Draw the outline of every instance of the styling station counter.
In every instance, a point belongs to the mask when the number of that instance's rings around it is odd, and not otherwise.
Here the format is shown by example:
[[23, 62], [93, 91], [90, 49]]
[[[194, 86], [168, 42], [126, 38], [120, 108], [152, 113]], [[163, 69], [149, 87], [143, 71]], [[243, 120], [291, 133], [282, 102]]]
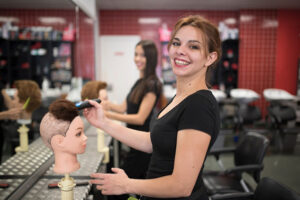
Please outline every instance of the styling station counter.
[[[58, 175], [53, 172], [54, 160], [54, 155], [52, 151], [45, 146], [40, 138], [39, 138], [29, 145], [29, 151], [17, 153], [0, 165], [0, 183], [7, 183], [10, 185], [6, 188], [0, 188], [0, 200], [15, 200], [19, 199], [26, 200], [38, 200], [42, 199], [61, 200], [61, 194], [60, 187], [49, 189], [48, 184], [59, 182], [63, 175]], [[100, 167], [105, 157], [104, 153], [98, 151], [97, 146], [98, 135], [96, 127], [90, 126], [85, 123], [86, 128], [85, 133], [88, 138], [86, 149], [84, 154], [78, 155], [78, 159], [81, 165], [80, 169], [70, 174], [70, 177], [72, 177], [78, 185], [74, 187], [74, 200], [83, 200], [87, 198], [91, 189], [91, 184], [87, 184], [90, 174], [101, 171]], [[107, 147], [110, 143], [112, 138], [104, 133], [104, 142]], [[85, 181], [85, 184], [81, 185], [79, 184]]]

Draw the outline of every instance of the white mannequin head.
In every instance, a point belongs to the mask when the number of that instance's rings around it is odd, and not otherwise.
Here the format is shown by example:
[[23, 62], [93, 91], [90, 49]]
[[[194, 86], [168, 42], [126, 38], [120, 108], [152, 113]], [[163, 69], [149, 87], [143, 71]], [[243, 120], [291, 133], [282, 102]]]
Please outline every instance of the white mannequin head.
[[84, 126], [82, 120], [78, 114], [77, 109], [73, 103], [67, 100], [58, 100], [49, 105], [49, 111], [43, 118], [40, 125], [40, 133], [45, 145], [49, 147], [54, 152], [55, 158], [55, 164], [54, 171], [57, 173], [69, 173], [74, 171], [80, 168], [80, 164], [77, 160], [77, 154], [81, 154], [85, 152], [86, 142], [87, 138], [84, 133]]

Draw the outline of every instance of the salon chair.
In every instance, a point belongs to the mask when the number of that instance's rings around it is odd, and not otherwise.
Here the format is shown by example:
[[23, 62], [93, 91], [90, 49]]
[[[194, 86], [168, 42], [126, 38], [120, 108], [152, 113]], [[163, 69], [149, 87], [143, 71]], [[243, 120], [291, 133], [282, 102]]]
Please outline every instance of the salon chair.
[[258, 106], [252, 105], [247, 104], [247, 105], [240, 107], [239, 108], [236, 116], [237, 118], [237, 127], [236, 129], [240, 132], [246, 132], [251, 130], [254, 131], [265, 132], [265, 128], [260, 122], [262, 118], [261, 112]]
[[277, 89], [264, 89], [264, 95], [266, 99], [270, 104], [267, 109], [266, 121], [269, 127], [273, 134], [271, 136], [271, 144], [273, 144], [275, 152], [284, 152], [289, 153], [293, 152], [294, 147], [296, 143], [297, 134], [300, 132], [300, 128], [295, 126], [295, 121], [297, 117], [296, 115], [296, 111], [292, 104], [295, 97], [283, 90]]
[[259, 94], [253, 90], [249, 89], [237, 88], [238, 89], [233, 89], [230, 91], [230, 95], [232, 99], [234, 99], [237, 103], [238, 107], [235, 118], [236, 125], [235, 126], [235, 131], [238, 132], [243, 132], [253, 130], [257, 131], [258, 130], [257, 126], [258, 122], [260, 122], [262, 118], [261, 112], [260, 109], [256, 106], [252, 104], [254, 102], [260, 98]]
[[[236, 192], [246, 192], [253, 191], [250, 185], [243, 179], [242, 174], [245, 173], [250, 174], [257, 183], [260, 179], [260, 174], [263, 168], [263, 160], [266, 153], [269, 142], [267, 138], [263, 135], [258, 133], [253, 132], [249, 132], [242, 136], [235, 148], [231, 148], [215, 149], [209, 152], [209, 155], [214, 155], [220, 165], [224, 169], [221, 171], [203, 171], [203, 181], [209, 195], [229, 193]], [[230, 153], [234, 155], [234, 162], [235, 166], [229, 169], [225, 169], [220, 158], [220, 154], [226, 154]]]
[[212, 200], [300, 200], [300, 196], [296, 192], [285, 186], [270, 178], [266, 177], [265, 177], [260, 180], [254, 192], [240, 193], [220, 194], [214, 195], [209, 198]]

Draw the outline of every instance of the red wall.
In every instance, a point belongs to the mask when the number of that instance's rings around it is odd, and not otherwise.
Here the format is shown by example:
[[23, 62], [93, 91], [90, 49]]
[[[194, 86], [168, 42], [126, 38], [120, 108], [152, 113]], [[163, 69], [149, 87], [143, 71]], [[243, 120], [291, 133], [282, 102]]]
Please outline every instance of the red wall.
[[240, 35], [239, 56], [238, 87], [243, 88], [252, 89], [260, 94], [261, 98], [257, 101], [255, 103], [260, 106], [263, 114], [265, 114], [267, 105], [263, 96], [263, 90], [267, 88], [273, 88], [274, 84], [276, 60], [276, 55], [277, 23], [277, 11], [269, 10], [246, 10], [244, 11], [240, 11], [240, 27], [239, 25]]
[[[18, 19], [18, 22], [12, 24], [15, 26], [23, 27], [36, 26], [52, 26], [54, 29], [63, 31], [71, 22], [75, 28], [76, 22], [76, 15], [74, 10], [38, 10], [10, 9], [8, 10], [4, 9], [0, 9], [0, 17], [14, 17]], [[93, 79], [94, 77], [94, 47], [93, 30], [93, 26], [87, 19], [84, 13], [83, 14], [80, 10], [78, 20], [79, 28], [78, 26], [79, 33], [77, 33], [77, 38], [75, 42], [74, 55], [74, 75], [86, 78]], [[52, 24], [44, 24], [39, 21], [39, 17], [61, 17], [67, 22], [63, 24], [60, 23]], [[0, 21], [0, 25], [2, 24]]]
[[[169, 28], [173, 28], [177, 20], [182, 16], [193, 14], [201, 15], [217, 25], [221, 21], [223, 21], [228, 18], [234, 18], [237, 22], [237, 24], [230, 26], [233, 27], [237, 27], [238, 25], [238, 11], [188, 11], [180, 10], [176, 11], [156, 10], [141, 10], [137, 11], [133, 10], [99, 10], [99, 16], [100, 20], [99, 31], [100, 35], [140, 35], [142, 39], [149, 39], [154, 41], [158, 47], [159, 55], [161, 55], [161, 47], [159, 39], [159, 35], [158, 31], [162, 24], [162, 23], [166, 23]], [[160, 18], [160, 24], [139, 24], [138, 22], [139, 18]]]
[[286, 10], [282, 10], [278, 12], [278, 19], [279, 25], [277, 35], [276, 63], [275, 78], [275, 87], [277, 88], [284, 89], [295, 95], [297, 90], [298, 67], [298, 63], [300, 58], [300, 12], [295, 10], [296, 11]]
[[[261, 10], [222, 11], [163, 11], [157, 10], [153, 11], [149, 10], [140, 11], [118, 10], [100, 10], [100, 35], [127, 35], [129, 34], [140, 35], [142, 39], [151, 39], [155, 41], [158, 47], [160, 47], [158, 29], [163, 22], [167, 23], [168, 27], [172, 28], [179, 17], [189, 14], [198, 14], [203, 16], [217, 25], [221, 21], [230, 18], [236, 19], [237, 23], [235, 26], [239, 28], [239, 56], [238, 87], [253, 89], [261, 95], [261, 99], [255, 102], [262, 110], [263, 115], [265, 115], [267, 103], [263, 96], [263, 90], [267, 88], [283, 88], [295, 94], [296, 88], [297, 66], [299, 55], [299, 32], [300, 14], [299, 10], [293, 11]], [[160, 18], [161, 23], [156, 25], [142, 25], [138, 23], [138, 19], [142, 17], [155, 17]]]

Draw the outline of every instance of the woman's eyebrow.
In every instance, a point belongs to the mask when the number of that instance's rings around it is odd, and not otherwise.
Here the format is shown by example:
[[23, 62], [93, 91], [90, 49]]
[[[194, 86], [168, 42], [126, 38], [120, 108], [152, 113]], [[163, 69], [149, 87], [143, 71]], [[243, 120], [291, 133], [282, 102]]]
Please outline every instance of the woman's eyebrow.
[[201, 42], [197, 40], [190, 40], [187, 42], [192, 43], [197, 43], [201, 44]]

